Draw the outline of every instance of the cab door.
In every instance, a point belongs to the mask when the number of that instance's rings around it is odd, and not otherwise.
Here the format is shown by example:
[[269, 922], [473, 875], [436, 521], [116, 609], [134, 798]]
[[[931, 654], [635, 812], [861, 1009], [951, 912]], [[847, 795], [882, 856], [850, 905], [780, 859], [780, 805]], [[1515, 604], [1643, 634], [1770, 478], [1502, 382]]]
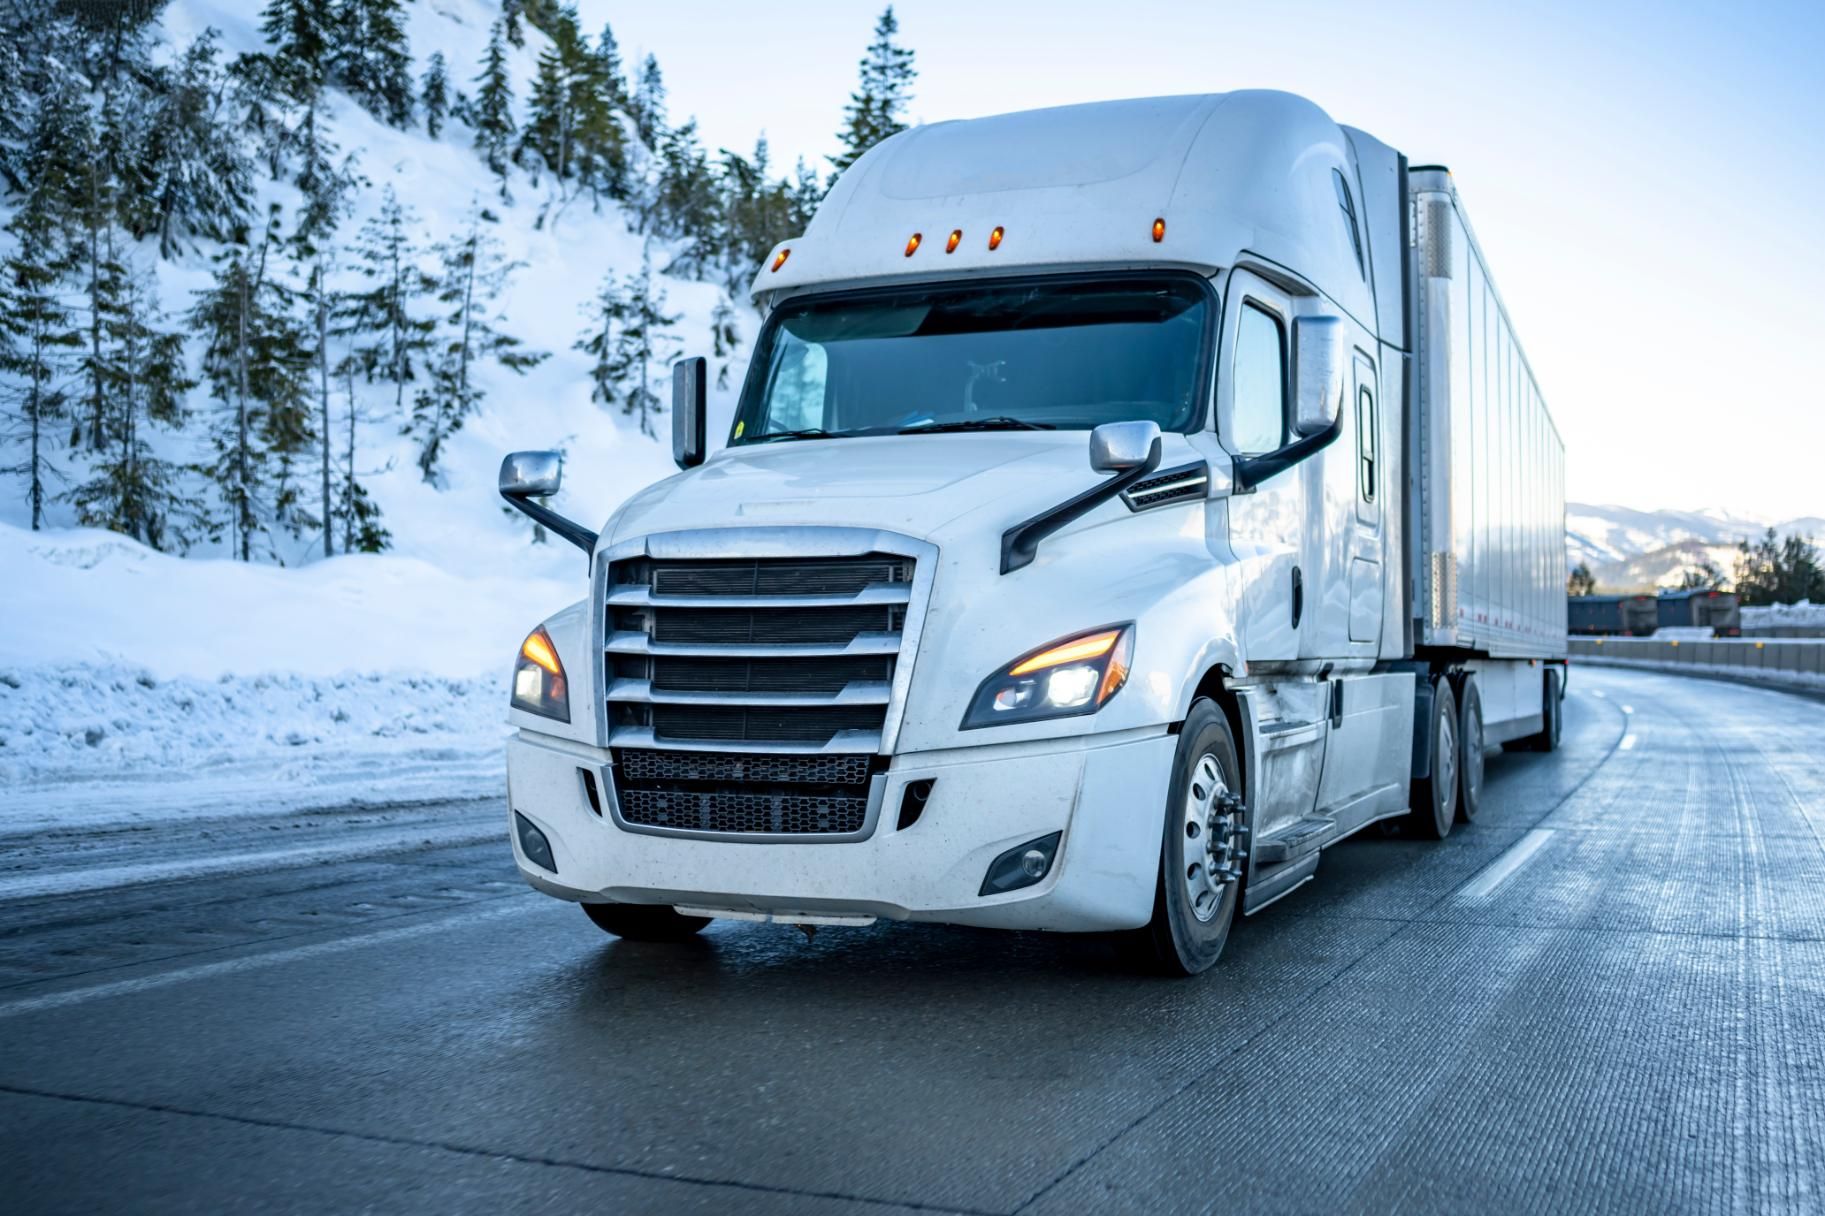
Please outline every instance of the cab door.
[[[1238, 565], [1237, 628], [1243, 656], [1249, 664], [1297, 660], [1300, 654], [1300, 633], [1306, 617], [1306, 480], [1295, 468], [1227, 501], [1230, 546]], [[1278, 450], [1289, 438], [1293, 307], [1289, 295], [1246, 270], [1237, 269], [1230, 273], [1220, 340], [1216, 419], [1218, 439], [1231, 455], [1254, 456]]]

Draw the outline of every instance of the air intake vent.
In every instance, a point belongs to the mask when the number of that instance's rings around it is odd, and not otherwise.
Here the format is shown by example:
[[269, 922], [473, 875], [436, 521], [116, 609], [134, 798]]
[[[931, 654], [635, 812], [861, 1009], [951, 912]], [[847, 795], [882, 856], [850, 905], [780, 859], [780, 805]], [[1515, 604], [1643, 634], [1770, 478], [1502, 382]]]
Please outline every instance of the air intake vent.
[[1209, 468], [1203, 461], [1160, 472], [1130, 487], [1122, 493], [1123, 500], [1132, 511], [1139, 511], [1181, 502], [1203, 499], [1208, 495], [1209, 479]]

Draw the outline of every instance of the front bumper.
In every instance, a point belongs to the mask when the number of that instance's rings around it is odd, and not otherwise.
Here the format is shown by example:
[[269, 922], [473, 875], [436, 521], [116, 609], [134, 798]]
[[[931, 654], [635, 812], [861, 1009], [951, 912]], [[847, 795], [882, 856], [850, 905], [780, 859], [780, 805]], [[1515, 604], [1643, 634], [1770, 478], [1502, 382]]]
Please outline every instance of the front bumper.
[[[1099, 931], [1137, 928], [1151, 919], [1165, 806], [1175, 740], [1162, 729], [1031, 743], [993, 745], [894, 757], [872, 833], [866, 839], [838, 842], [769, 839], [763, 843], [666, 837], [626, 831], [592, 809], [580, 770], [609, 771], [606, 751], [523, 729], [507, 746], [510, 808], [533, 822], [551, 842], [556, 874], [529, 863], [514, 839], [515, 860], [530, 884], [554, 896], [577, 901], [679, 905], [791, 921], [793, 914], [944, 922], [994, 928]], [[1003, 895], [977, 895], [990, 862], [1007, 849], [1052, 832], [1064, 833], [1057, 859], [1039, 884]], [[930, 800], [915, 823], [898, 830], [897, 815], [907, 783], [934, 779]]]

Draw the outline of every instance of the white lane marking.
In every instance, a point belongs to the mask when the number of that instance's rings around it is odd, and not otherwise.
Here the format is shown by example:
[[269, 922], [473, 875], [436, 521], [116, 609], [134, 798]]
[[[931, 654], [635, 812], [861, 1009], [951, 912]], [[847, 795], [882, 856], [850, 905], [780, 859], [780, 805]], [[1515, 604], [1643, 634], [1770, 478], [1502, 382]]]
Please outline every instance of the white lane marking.
[[1591, 695], [1594, 697], [1601, 699], [1607, 699], [1607, 694], [1604, 690], [1592, 690]]
[[1631, 732], [1625, 735], [1619, 743], [1619, 750], [1631, 750], [1635, 747], [1637, 738], [1635, 734]]
[[130, 995], [172, 985], [307, 960], [365, 946], [380, 945], [446, 931], [454, 925], [486, 922], [549, 907], [550, 900], [532, 898], [525, 896], [502, 897], [502, 902], [468, 912], [365, 934], [228, 959], [167, 972], [30, 996], [0, 1005], [0, 1018], [64, 1007], [107, 997]]
[[1626, 715], [1632, 715], [1635, 711], [1632, 705], [1625, 704], [1621, 706], [1622, 712]]
[[344, 841], [313, 846], [229, 853], [167, 861], [104, 867], [59, 869], [0, 878], [0, 901], [95, 891], [167, 880], [215, 877], [252, 871], [282, 870], [403, 850], [424, 845], [439, 847], [495, 841], [507, 844], [507, 824], [492, 821], [449, 830], [426, 826], [381, 833], [363, 833]]
[[1531, 830], [1460, 890], [1456, 898], [1462, 902], [1479, 902], [1487, 899], [1502, 882], [1509, 878], [1545, 846], [1554, 834], [1551, 829], [1536, 828]]

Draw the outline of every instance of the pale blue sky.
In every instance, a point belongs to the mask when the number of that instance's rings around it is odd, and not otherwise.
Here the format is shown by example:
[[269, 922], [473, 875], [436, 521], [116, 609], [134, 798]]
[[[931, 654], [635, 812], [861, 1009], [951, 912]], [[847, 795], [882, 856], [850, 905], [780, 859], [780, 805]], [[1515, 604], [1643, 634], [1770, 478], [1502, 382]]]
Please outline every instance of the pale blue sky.
[[[895, 8], [920, 73], [912, 116], [925, 122], [1101, 98], [1275, 87], [1301, 93], [1424, 162], [1449, 164], [1568, 447], [1571, 497], [1648, 508], [1709, 506], [1768, 516], [1825, 515], [1825, 296], [1825, 4], [1137, 3], [1074, 3], [1069, 0], [902, 0]], [[879, 4], [854, 0], [779, 0], [763, 5], [687, 0], [649, 4], [583, 0], [585, 25], [611, 19], [630, 62], [650, 49], [664, 66], [675, 119], [696, 113], [708, 143], [746, 149], [764, 127], [781, 165], [828, 154]]]

